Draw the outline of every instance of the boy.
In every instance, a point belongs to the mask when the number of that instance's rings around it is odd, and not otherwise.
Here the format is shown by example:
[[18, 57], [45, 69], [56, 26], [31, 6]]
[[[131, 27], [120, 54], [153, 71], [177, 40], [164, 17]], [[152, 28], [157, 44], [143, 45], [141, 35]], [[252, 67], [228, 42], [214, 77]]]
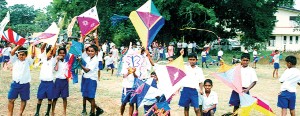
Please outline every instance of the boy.
[[45, 115], [48, 116], [49, 116], [50, 111], [52, 103], [52, 99], [54, 99], [54, 81], [53, 83], [54, 76], [53, 74], [55, 65], [56, 63], [56, 59], [52, 57], [55, 53], [55, 45], [52, 50], [51, 52], [51, 47], [48, 47], [45, 52], [46, 43], [44, 43], [41, 48], [41, 52], [42, 52], [41, 56], [40, 56], [42, 64], [40, 71], [40, 75], [39, 80], [40, 78], [41, 82], [38, 89], [37, 97], [38, 101], [35, 116], [39, 116], [39, 113], [42, 101], [46, 98], [48, 99], [48, 104], [47, 111]]
[[115, 68], [114, 65], [114, 58], [112, 56], [112, 51], [111, 53], [110, 51], [109, 56], [107, 56], [104, 58], [107, 69], [107, 71], [110, 70], [112, 70], [112, 74], [110, 75], [113, 75], [114, 69]]
[[[248, 53], [243, 53], [241, 57], [241, 64], [242, 68], [241, 69], [241, 78], [243, 90], [243, 92], [249, 94], [249, 90], [253, 88], [256, 84], [257, 80], [258, 81], [256, 73], [254, 69], [248, 66], [248, 65], [250, 61], [250, 54]], [[233, 112], [234, 112], [238, 109], [240, 105], [240, 101], [239, 94], [237, 92], [233, 91], [232, 92], [229, 103], [230, 105], [234, 106]]]
[[277, 77], [278, 79], [278, 70], [280, 67], [279, 62], [280, 58], [279, 60], [280, 54], [279, 50], [275, 50], [275, 55], [273, 57], [274, 61], [274, 65], [273, 78], [275, 77], [274, 75], [276, 74], [276, 79]]
[[100, 82], [101, 72], [99, 71], [103, 70], [103, 58], [104, 52], [102, 51], [102, 47], [101, 46], [97, 47], [99, 48], [98, 55], [98, 62], [99, 60], [98, 69], [99, 69], [98, 72], [98, 79]]
[[256, 47], [255, 49], [254, 47], [253, 56], [254, 62], [253, 60], [254, 65], [253, 68], [256, 69], [256, 64], [258, 61], [258, 55]]
[[[19, 115], [23, 115], [22, 114], [25, 108], [28, 99], [29, 101], [30, 97], [30, 83], [31, 79], [30, 70], [30, 65], [33, 63], [34, 53], [33, 51], [31, 57], [27, 57], [27, 49], [22, 47], [19, 45], [12, 49], [12, 50], [10, 54], [12, 56], [10, 56], [13, 67], [12, 74], [13, 81], [11, 84], [10, 89], [8, 93], [8, 116], [12, 116], [13, 114], [14, 102], [18, 96], [19, 95], [20, 95], [21, 101], [21, 106]], [[18, 49], [17, 56], [15, 53]]]
[[205, 94], [204, 92], [203, 99], [203, 104], [198, 104], [203, 106], [202, 111], [203, 109], [202, 113], [203, 111], [203, 116], [214, 116], [214, 114], [216, 111], [216, 107], [218, 103], [218, 98], [217, 93], [211, 90], [213, 86], [213, 84], [212, 80], [208, 79], [207, 78], [204, 82]]
[[221, 58], [222, 60], [223, 52], [221, 47], [220, 50], [218, 52], [218, 62], [220, 63]]
[[201, 112], [199, 108], [199, 102], [197, 89], [198, 87], [200, 88], [199, 92], [202, 96], [203, 92], [203, 85], [204, 77], [202, 69], [200, 68], [196, 65], [197, 59], [197, 54], [193, 53], [192, 52], [189, 56], [188, 54], [188, 59], [189, 65], [184, 67], [187, 72], [186, 71], [186, 76], [183, 81], [185, 81], [183, 85], [183, 87], [180, 98], [179, 103], [180, 106], [184, 107], [184, 114], [185, 116], [189, 116], [189, 107], [190, 105], [194, 107], [195, 112], [197, 116], [201, 116]]
[[206, 67], [207, 68], [208, 68], [206, 60], [206, 56], [207, 54], [205, 49], [203, 49], [201, 54], [202, 58], [202, 69], [203, 67], [203, 63], [205, 63]]
[[300, 70], [295, 67], [297, 63], [297, 60], [295, 56], [287, 56], [285, 60], [288, 68], [286, 69], [279, 79], [279, 80], [282, 84], [280, 89], [281, 91], [278, 96], [278, 99], [277, 106], [281, 108], [282, 109], [281, 114], [281, 116], [286, 116], [287, 114], [287, 109], [290, 109], [290, 112], [291, 116], [295, 116], [295, 112], [296, 94], [296, 88], [297, 84], [300, 85]]
[[11, 44], [9, 43], [7, 43], [6, 46], [2, 51], [3, 61], [2, 59], [3, 65], [3, 67], [1, 68], [8, 70], [7, 66], [8, 64], [6, 63], [8, 63], [10, 59], [10, 55], [9, 57], [11, 50]]

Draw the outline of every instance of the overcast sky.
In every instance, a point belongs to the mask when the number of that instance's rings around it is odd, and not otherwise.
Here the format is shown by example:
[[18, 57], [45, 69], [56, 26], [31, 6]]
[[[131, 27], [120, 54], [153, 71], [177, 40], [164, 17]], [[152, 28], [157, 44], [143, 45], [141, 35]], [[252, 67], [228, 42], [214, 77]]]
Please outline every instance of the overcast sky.
[[[33, 5], [35, 9], [41, 8], [39, 9], [41, 9], [45, 7], [50, 4], [50, 2], [54, 1], [52, 0], [6, 0], [8, 4], [8, 6], [13, 6], [15, 4], [28, 4], [26, 5], [31, 6]], [[295, 0], [296, 5], [295, 6], [296, 9], [300, 10], [300, 0]]]

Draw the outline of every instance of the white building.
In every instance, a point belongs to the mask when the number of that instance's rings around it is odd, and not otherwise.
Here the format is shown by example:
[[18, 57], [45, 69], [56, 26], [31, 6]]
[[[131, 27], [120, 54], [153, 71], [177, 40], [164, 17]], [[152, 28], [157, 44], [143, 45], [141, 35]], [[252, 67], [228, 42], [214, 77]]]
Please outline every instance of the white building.
[[300, 51], [300, 41], [299, 43], [300, 35], [300, 29], [299, 25], [297, 28], [297, 25], [295, 21], [296, 17], [300, 15], [300, 10], [293, 9], [289, 8], [278, 8], [278, 12], [275, 13], [275, 14], [277, 21], [275, 24], [275, 26], [271, 36], [270, 37], [270, 41], [266, 43], [267, 45], [267, 50], [277, 50], [275, 49], [282, 51], [284, 50], [289, 51]]

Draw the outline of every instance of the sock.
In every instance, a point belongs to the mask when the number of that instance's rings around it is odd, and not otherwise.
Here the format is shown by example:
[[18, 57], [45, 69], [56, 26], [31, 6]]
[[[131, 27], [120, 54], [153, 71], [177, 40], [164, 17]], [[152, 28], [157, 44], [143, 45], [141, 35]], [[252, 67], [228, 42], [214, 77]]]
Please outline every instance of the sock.
[[48, 104], [47, 110], [46, 114], [49, 114], [51, 108], [51, 104]]
[[83, 104], [83, 112], [86, 112], [86, 104]]
[[37, 104], [36, 114], [40, 114], [39, 113], [40, 110], [41, 104]]

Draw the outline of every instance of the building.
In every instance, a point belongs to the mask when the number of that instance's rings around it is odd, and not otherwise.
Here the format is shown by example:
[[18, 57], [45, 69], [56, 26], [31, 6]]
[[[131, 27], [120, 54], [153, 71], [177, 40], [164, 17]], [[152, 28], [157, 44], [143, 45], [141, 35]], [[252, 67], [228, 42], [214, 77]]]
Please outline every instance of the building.
[[295, 21], [298, 16], [300, 16], [300, 10], [293, 9], [280, 7], [276, 13], [275, 14], [277, 21], [275, 24], [275, 26], [271, 36], [269, 42], [266, 43], [267, 50], [277, 50], [275, 49], [282, 51], [284, 50], [289, 51], [300, 51], [300, 41], [299, 43], [300, 35], [300, 26], [297, 26], [297, 24]]

